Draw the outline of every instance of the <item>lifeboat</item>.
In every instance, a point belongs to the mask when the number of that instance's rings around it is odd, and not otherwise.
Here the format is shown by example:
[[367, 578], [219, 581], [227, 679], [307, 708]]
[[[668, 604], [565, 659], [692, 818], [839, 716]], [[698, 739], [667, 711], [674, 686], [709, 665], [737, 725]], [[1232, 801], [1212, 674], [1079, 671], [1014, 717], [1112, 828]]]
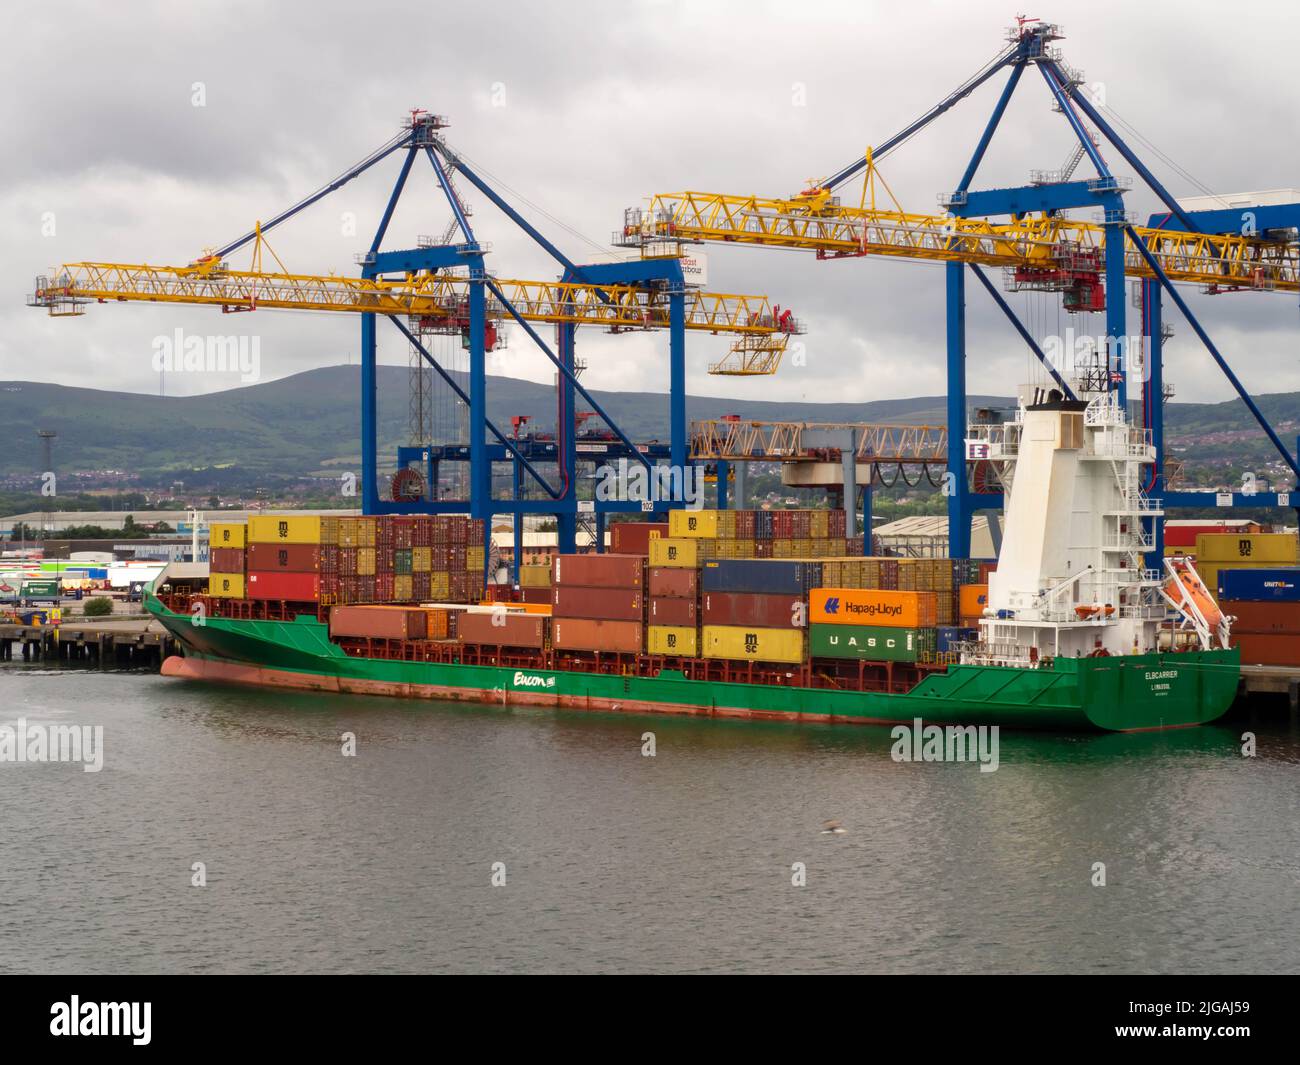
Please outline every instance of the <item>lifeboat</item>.
[[[1176, 602], [1182, 602], [1184, 590], [1186, 595], [1197, 608], [1211, 629], [1215, 629], [1223, 619], [1223, 615], [1213, 597], [1209, 592], [1193, 566], [1188, 560], [1179, 558], [1172, 563], [1177, 579], [1172, 575], [1166, 583], [1165, 592]], [[1183, 592], [1179, 590], [1178, 581], [1181, 581]]]
[[1095, 616], [1100, 612], [1101, 608], [1096, 605], [1079, 604], [1074, 609], [1077, 616], [1080, 620], [1086, 620]]

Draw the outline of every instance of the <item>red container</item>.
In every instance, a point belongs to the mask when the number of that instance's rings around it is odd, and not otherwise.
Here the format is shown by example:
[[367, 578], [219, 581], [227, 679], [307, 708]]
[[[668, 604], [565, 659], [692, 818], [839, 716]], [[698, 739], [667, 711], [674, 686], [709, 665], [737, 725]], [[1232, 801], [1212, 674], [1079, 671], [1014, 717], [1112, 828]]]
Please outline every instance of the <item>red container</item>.
[[576, 587], [569, 584], [552, 587], [552, 615], [558, 617], [637, 621], [642, 620], [644, 612], [644, 602], [641, 592], [629, 589]]
[[696, 598], [698, 594], [699, 572], [694, 569], [672, 568], [656, 568], [648, 570], [648, 595], [657, 598]]
[[270, 571], [304, 573], [320, 572], [320, 549], [318, 545], [295, 544], [250, 543], [248, 547], [248, 567], [250, 571]]
[[551, 618], [552, 645], [557, 649], [623, 653], [634, 654], [639, 653], [643, 646], [644, 627], [640, 622], [565, 618]]
[[384, 573], [377, 573], [373, 579], [373, 589], [372, 602], [389, 602], [395, 597], [394, 582], [394, 575], [391, 571]]
[[243, 548], [215, 547], [210, 549], [210, 572], [228, 574], [243, 573], [245, 568], [245, 553]]
[[1240, 647], [1242, 664], [1300, 667], [1300, 633], [1254, 633], [1233, 631], [1231, 645]]
[[1300, 601], [1266, 601], [1222, 600], [1219, 605], [1222, 612], [1235, 618], [1232, 629], [1244, 633], [1288, 633], [1300, 644]]
[[445, 543], [436, 543], [431, 549], [431, 567], [434, 572], [446, 572], [449, 568], [449, 546]]
[[707, 592], [702, 595], [700, 615], [703, 624], [773, 628], [803, 628], [795, 622], [803, 621], [806, 625], [806, 610], [798, 609], [804, 606], [803, 598], [791, 595]]
[[610, 543], [611, 551], [616, 554], [632, 554], [648, 556], [650, 538], [668, 536], [668, 523], [658, 523], [631, 521], [621, 521], [610, 525]]
[[597, 554], [566, 554], [555, 556], [552, 565], [552, 586], [566, 585], [590, 588], [616, 588], [642, 591], [644, 584], [645, 558], [639, 555]]
[[551, 589], [547, 588], [521, 588], [520, 593], [522, 602], [532, 604], [543, 603], [548, 605], [551, 601]]
[[649, 602], [647, 622], [652, 625], [683, 626], [693, 627], [697, 624], [698, 616], [696, 599], [668, 597], [669, 598], [652, 598]]
[[272, 571], [254, 572], [250, 570], [246, 584], [246, 595], [251, 599], [315, 602], [319, 600], [320, 582], [319, 575], [315, 573]]
[[426, 611], [383, 606], [353, 606], [342, 605], [331, 608], [329, 626], [331, 636], [421, 640], [426, 639], [428, 634], [428, 621]]
[[544, 648], [547, 619], [541, 615], [517, 613], [492, 612], [476, 612], [460, 611], [457, 620], [457, 638], [464, 644], [491, 646], [516, 647], [540, 650]]
[[[832, 509], [829, 513], [828, 518], [828, 536], [832, 538], [844, 538], [846, 533], [846, 516], [844, 511]], [[857, 553], [861, 554], [860, 549]]]

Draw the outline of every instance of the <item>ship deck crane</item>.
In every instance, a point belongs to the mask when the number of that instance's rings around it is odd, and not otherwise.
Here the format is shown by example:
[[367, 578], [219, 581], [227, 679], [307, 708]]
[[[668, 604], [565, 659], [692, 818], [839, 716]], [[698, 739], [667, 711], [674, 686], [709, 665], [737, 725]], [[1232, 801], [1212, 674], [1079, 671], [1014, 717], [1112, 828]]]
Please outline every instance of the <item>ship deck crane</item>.
[[[1008, 32], [1008, 45], [953, 92], [908, 126], [825, 179], [788, 198], [689, 191], [652, 196], [648, 208], [629, 208], [613, 242], [656, 257], [691, 243], [712, 242], [807, 250], [826, 260], [878, 255], [944, 263], [945, 281], [949, 427], [966, 425], [965, 281], [968, 273], [976, 278], [1068, 396], [1069, 386], [985, 273], [984, 267], [1005, 268], [1014, 286], [1061, 291], [1067, 310], [1104, 310], [1107, 318], [1103, 373], [1127, 407], [1127, 370], [1145, 356], [1141, 404], [1157, 457], [1146, 488], [1169, 506], [1296, 506], [1300, 498], [1288, 492], [1166, 492], [1164, 472], [1162, 296], [1175, 303], [1299, 483], [1300, 457], [1284, 444], [1178, 292], [1177, 284], [1194, 284], [1211, 293], [1235, 291], [1300, 292], [1300, 202], [1218, 210], [1185, 210], [1091, 102], [1079, 72], [1066, 66], [1053, 42], [1062, 37], [1059, 25], [1024, 18]], [[1004, 69], [1009, 75], [955, 191], [940, 196], [943, 212], [904, 211], [878, 169], [885, 156]], [[1074, 179], [1075, 154], [1060, 175], [1036, 174], [1027, 186], [972, 191], [972, 181], [1023, 74], [1037, 68], [1059, 113], [1065, 118], [1096, 176]], [[976, 509], [1001, 506], [1000, 495], [974, 493], [961, 477], [948, 499], [950, 553], [958, 558], [969, 553], [971, 519]], [[1128, 220], [1123, 198], [1131, 180], [1114, 175], [1097, 146], [1103, 140], [1114, 148], [1164, 206], [1141, 227]], [[1142, 281], [1142, 351], [1129, 352], [1123, 287], [1128, 276]], [[948, 469], [960, 469], [967, 460], [962, 432], [948, 435]], [[839, 189], [860, 173], [863, 188], [856, 204], [842, 202]], [[1077, 220], [1064, 213], [1078, 208], [1100, 208], [1101, 222]], [[1155, 529], [1152, 566], [1159, 564], [1164, 532]]]

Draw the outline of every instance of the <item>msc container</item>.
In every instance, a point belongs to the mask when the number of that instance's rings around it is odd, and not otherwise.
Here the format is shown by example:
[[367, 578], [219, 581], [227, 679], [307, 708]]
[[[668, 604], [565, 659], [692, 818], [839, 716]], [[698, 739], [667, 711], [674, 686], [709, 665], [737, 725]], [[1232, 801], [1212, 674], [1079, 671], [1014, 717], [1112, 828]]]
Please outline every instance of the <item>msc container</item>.
[[916, 662], [924, 652], [936, 650], [935, 630], [869, 626], [813, 624], [810, 628], [810, 652], [813, 657], [823, 657], [880, 661]]
[[246, 544], [246, 525], [242, 523], [218, 523], [210, 523], [209, 542], [211, 548], [221, 547], [226, 548], [243, 548]]
[[656, 597], [649, 600], [647, 620], [651, 626], [688, 626], [693, 627], [698, 624], [696, 599], [675, 597], [660, 598]]
[[552, 616], [561, 617], [637, 621], [641, 621], [645, 610], [642, 593], [631, 589], [577, 587], [569, 585], [557, 585], [552, 588]]
[[610, 549], [615, 554], [635, 554], [643, 556], [648, 555], [650, 540], [668, 536], [669, 524], [633, 521], [623, 521], [610, 524]]
[[238, 573], [242, 574], [245, 568], [245, 550], [241, 547], [212, 547], [210, 551], [210, 571], [224, 573]]
[[247, 597], [251, 599], [274, 599], [305, 602], [319, 600], [320, 575], [313, 573], [283, 572], [250, 572], [247, 579]]
[[715, 510], [674, 510], [669, 512], [668, 535], [674, 538], [703, 539], [716, 539], [719, 531], [719, 512]]
[[245, 598], [245, 578], [243, 573], [226, 573], [210, 572], [208, 586], [208, 595], [215, 597], [226, 597], [240, 599]]
[[540, 565], [520, 565], [519, 570], [519, 582], [521, 588], [549, 588], [551, 584], [551, 565], [547, 564]]
[[696, 598], [699, 590], [698, 571], [693, 569], [662, 567], [654, 567], [649, 570], [647, 583], [649, 596], [656, 598]]
[[931, 628], [936, 624], [937, 604], [936, 593], [928, 591], [897, 591], [878, 589], [850, 589], [818, 588], [810, 592], [808, 621], [819, 624], [864, 625], [882, 625], [893, 628], [910, 629]]
[[637, 555], [593, 554], [565, 554], [554, 557], [552, 568], [552, 584], [577, 586], [588, 588], [612, 588], [642, 590], [644, 585], [645, 558]]
[[551, 620], [552, 643], [555, 649], [626, 653], [633, 654], [640, 652], [643, 645], [644, 626], [638, 621], [553, 618]]
[[544, 649], [547, 618], [541, 615], [498, 611], [460, 613], [457, 620], [457, 637], [462, 644], [515, 647], [539, 650]]
[[694, 657], [698, 656], [699, 636], [697, 628], [690, 626], [652, 625], [647, 627], [646, 649], [648, 653], [652, 654]]
[[330, 611], [329, 626], [331, 637], [360, 637], [390, 639], [422, 640], [428, 638], [428, 616], [424, 610], [385, 606], [342, 606], [334, 606]]
[[317, 544], [321, 543], [321, 519], [317, 516], [289, 515], [271, 515], [250, 516], [248, 524], [248, 542]]
[[1300, 667], [1300, 637], [1294, 634], [1272, 633], [1262, 634], [1233, 632], [1231, 643], [1241, 649], [1241, 660], [1243, 664]]
[[711, 625], [704, 625], [701, 630], [701, 655], [706, 658], [793, 664], [801, 664], [804, 660], [804, 631], [799, 629]]
[[1270, 601], [1300, 601], [1300, 568], [1224, 569], [1219, 570], [1217, 584], [1218, 596], [1221, 600]]
[[749, 560], [729, 559], [708, 561], [701, 568], [701, 591], [706, 592], [743, 592], [801, 597], [821, 583], [821, 567], [819, 563], [793, 559]]
[[958, 614], [963, 617], [981, 617], [988, 602], [988, 584], [983, 582], [978, 584], [964, 584], [960, 586], [959, 593]]
[[1195, 557], [1199, 563], [1246, 562], [1276, 564], [1295, 564], [1298, 559], [1298, 543], [1296, 534], [1288, 533], [1218, 533], [1197, 535]]
[[1253, 601], [1220, 599], [1219, 605], [1223, 613], [1235, 618], [1232, 627], [1233, 632], [1250, 633], [1289, 633], [1300, 641], [1300, 601]]
[[319, 546], [293, 543], [274, 544], [255, 541], [247, 547], [247, 568], [251, 571], [316, 572], [320, 570], [321, 555]]
[[648, 558], [650, 567], [681, 568], [696, 569], [704, 559], [713, 557], [717, 546], [711, 541], [677, 538], [660, 538], [650, 541]]
[[790, 595], [720, 592], [707, 592], [702, 595], [700, 617], [703, 624], [712, 625], [743, 626], [780, 629], [803, 628], [807, 621], [803, 597]]

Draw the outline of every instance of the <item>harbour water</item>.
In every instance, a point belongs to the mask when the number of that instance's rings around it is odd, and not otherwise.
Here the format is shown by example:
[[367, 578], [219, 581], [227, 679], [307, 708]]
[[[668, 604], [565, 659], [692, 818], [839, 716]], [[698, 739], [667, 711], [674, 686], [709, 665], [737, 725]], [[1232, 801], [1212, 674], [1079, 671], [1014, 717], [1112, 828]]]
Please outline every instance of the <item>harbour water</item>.
[[[1283, 708], [1201, 729], [1093, 737], [1003, 732], [997, 772], [981, 773], [976, 764], [896, 763], [889, 729], [610, 715], [222, 688], [131, 673], [13, 662], [0, 665], [0, 723], [103, 725], [104, 769], [94, 774], [75, 764], [0, 764], [0, 972], [446, 972], [556, 971], [969, 972], [1293, 972], [1300, 968], [1300, 734]], [[1242, 733], [1256, 733], [1257, 756], [1242, 757]], [[342, 754], [345, 732], [356, 735], [355, 757]], [[195, 863], [204, 863], [206, 886], [194, 886]], [[655, 756], [644, 756], [645, 733], [654, 733]]]

